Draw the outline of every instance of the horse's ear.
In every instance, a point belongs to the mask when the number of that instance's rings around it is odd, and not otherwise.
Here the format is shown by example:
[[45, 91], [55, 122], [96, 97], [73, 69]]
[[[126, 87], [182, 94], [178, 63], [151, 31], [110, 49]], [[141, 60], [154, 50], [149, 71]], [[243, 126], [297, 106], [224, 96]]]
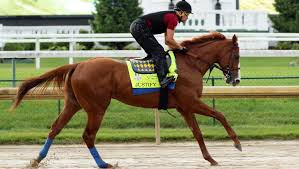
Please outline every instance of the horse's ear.
[[238, 40], [237, 36], [234, 34], [232, 40], [233, 44], [236, 44]]

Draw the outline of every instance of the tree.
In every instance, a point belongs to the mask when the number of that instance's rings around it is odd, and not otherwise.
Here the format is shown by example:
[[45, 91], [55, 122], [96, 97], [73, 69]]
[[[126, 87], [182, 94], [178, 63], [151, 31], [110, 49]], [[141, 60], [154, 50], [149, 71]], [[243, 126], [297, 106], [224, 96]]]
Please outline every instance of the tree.
[[[139, 6], [138, 0], [95, 0], [96, 13], [94, 13], [94, 20], [91, 22], [94, 32], [99, 33], [128, 33], [129, 31], [130, 26], [131, 22], [135, 20], [138, 16], [140, 16], [143, 12], [142, 8], [140, 7]], [[107, 45], [116, 47], [117, 49], [121, 49], [128, 43], [112, 43], [114, 44], [110, 43]]]
[[281, 32], [299, 32], [299, 0], [275, 0], [275, 4], [274, 5], [276, 9], [279, 14], [271, 17], [271, 21], [272, 20], [274, 24], [274, 28]]

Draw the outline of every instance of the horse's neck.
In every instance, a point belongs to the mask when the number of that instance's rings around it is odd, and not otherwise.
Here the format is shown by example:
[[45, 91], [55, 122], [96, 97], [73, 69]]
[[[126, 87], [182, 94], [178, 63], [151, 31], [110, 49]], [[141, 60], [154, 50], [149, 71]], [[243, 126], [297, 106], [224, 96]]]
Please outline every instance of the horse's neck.
[[214, 56], [209, 55], [209, 56], [208, 55], [204, 56], [202, 57], [204, 58], [197, 59], [199, 70], [201, 73], [203, 77], [206, 73], [214, 63], [214, 61], [213, 61], [214, 59], [210, 59]]
[[216, 47], [219, 42], [222, 42], [220, 41], [209, 41], [203, 44], [199, 44], [196, 49], [198, 50], [196, 51], [194, 51], [193, 56], [190, 56], [191, 60], [192, 58], [196, 64], [196, 69], [204, 76], [206, 73], [213, 65], [217, 60], [217, 58], [216, 54], [219, 53], [219, 48]]
[[210, 54], [202, 56], [199, 57], [201, 58], [195, 58], [189, 55], [184, 55], [179, 54], [177, 57], [178, 62], [181, 62], [181, 64], [185, 64], [188, 69], [190, 69], [190, 72], [198, 72], [203, 76], [208, 71], [210, 67], [213, 63], [214, 61], [214, 57]]

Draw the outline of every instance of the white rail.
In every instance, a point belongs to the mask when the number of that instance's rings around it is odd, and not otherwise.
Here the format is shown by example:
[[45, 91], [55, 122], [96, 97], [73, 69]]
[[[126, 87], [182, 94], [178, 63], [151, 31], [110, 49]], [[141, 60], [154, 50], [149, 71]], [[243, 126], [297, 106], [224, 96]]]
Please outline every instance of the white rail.
[[[140, 57], [145, 56], [142, 50], [104, 50], [76, 51], [75, 46], [77, 42], [135, 42], [130, 33], [109, 33], [107, 34], [34, 34], [0, 34], [0, 44], [11, 43], [35, 43], [35, 51], [0, 51], [0, 58], [36, 58], [36, 68], [40, 69], [40, 58], [47, 57], [69, 57], [69, 63], [73, 63], [73, 57], [104, 57], [102, 56], [110, 57]], [[269, 42], [286, 41], [299, 41], [299, 33], [225, 33], [223, 34], [229, 38], [235, 34], [239, 37], [240, 52], [241, 56], [245, 56], [279, 57], [288, 56], [295, 57], [299, 57], [299, 50], [268, 50], [268, 46]], [[69, 43], [69, 51], [40, 51], [40, 43], [52, 43], [54, 42], [65, 42]], [[175, 38], [180, 41], [205, 34], [207, 33], [176, 33]], [[157, 36], [159, 42], [164, 45], [164, 39], [163, 35]], [[257, 47], [251, 47], [255, 45]]]
[[91, 32], [91, 26], [85, 25], [81, 25], [77, 26], [3, 26], [2, 28], [2, 32], [5, 34], [79, 34], [81, 30], [88, 31], [86, 32]]
[[[128, 57], [128, 58], [132, 57], [136, 58], [137, 57], [144, 57], [145, 53], [141, 50], [90, 50], [88, 51], [84, 50], [80, 50], [78, 51], [1, 51], [0, 54], [0, 58], [55, 58], [66, 58], [66, 57], [70, 58], [83, 57], [81, 58], [88, 57], [115, 57], [119, 58], [124, 57]], [[240, 50], [240, 53], [241, 57], [299, 57], [299, 50]], [[71, 63], [73, 62], [68, 62]]]

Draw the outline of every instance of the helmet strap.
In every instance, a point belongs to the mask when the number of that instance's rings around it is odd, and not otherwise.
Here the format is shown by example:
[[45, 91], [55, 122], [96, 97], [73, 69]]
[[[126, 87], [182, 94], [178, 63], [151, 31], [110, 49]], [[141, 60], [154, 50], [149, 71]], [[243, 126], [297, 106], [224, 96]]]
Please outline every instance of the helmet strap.
[[179, 10], [181, 11], [177, 11], [177, 14], [179, 22], [180, 24], [182, 21], [182, 16], [181, 12], [183, 11]]

